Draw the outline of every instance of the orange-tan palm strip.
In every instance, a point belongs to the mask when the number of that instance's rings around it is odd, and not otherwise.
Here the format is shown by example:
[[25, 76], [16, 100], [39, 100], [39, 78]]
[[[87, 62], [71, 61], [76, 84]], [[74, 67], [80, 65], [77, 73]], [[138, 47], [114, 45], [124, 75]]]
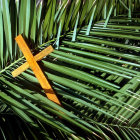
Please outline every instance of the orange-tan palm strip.
[[[40, 52], [36, 55], [34, 57], [35, 61], [39, 61], [40, 60], [52, 52], [54, 51], [52, 50], [54, 50], [52, 46], [51, 45], [49, 46]], [[13, 77], [17, 77], [19, 75], [27, 69], [29, 68], [29, 64], [30, 63], [26, 62], [12, 72]]]
[[43, 73], [41, 69], [37, 63], [29, 48], [21, 35], [18, 35], [15, 39], [18, 44], [18, 45], [25, 57], [30, 67], [34, 73], [39, 82], [41, 86], [44, 90], [46, 95], [47, 95], [48, 99], [49, 99], [54, 102], [60, 105], [62, 104], [60, 102], [53, 90], [48, 81]]

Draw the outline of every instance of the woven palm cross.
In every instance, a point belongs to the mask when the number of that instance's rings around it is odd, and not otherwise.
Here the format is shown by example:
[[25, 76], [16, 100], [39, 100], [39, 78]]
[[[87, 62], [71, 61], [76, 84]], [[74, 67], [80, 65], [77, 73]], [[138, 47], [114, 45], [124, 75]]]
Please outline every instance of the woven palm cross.
[[43, 89], [44, 89], [45, 93], [50, 100], [60, 105], [62, 104], [60, 102], [53, 90], [51, 86], [43, 73], [41, 69], [36, 61], [39, 61], [40, 60], [47, 55], [53, 51], [53, 50], [52, 46], [50, 46], [45, 49], [39, 53], [35, 56], [33, 56], [30, 50], [25, 41], [21, 35], [18, 35], [15, 39], [18, 44], [18, 45], [25, 57], [27, 61], [27, 62], [22, 65], [18, 68], [12, 72], [13, 77], [16, 77], [17, 76], [24, 71], [30, 67], [34, 73], [40, 84]]

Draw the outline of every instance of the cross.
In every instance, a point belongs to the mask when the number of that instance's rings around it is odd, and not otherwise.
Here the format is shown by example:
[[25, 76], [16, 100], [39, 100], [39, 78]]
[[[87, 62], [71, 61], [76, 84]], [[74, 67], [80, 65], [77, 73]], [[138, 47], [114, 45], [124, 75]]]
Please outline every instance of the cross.
[[45, 49], [39, 53], [37, 55], [33, 56], [30, 50], [25, 41], [21, 35], [18, 35], [15, 39], [18, 44], [18, 45], [25, 57], [27, 61], [28, 62], [26, 62], [22, 65], [12, 72], [13, 77], [16, 77], [17, 76], [24, 71], [30, 67], [34, 73], [40, 84], [43, 89], [44, 89], [45, 93], [50, 100], [58, 104], [58, 105], [62, 105], [61, 104], [59, 100], [54, 92], [54, 91], [49, 83], [41, 69], [36, 61], [39, 61], [40, 60], [47, 55], [53, 51], [53, 50], [52, 46], [50, 46]]

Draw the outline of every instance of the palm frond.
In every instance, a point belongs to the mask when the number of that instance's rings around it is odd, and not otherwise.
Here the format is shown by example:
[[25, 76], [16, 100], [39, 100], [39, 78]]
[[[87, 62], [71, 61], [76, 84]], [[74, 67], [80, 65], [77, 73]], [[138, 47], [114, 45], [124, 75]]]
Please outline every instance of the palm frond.
[[[139, 131], [140, 125], [139, 109], [140, 95], [140, 59], [139, 55], [140, 51], [139, 43], [140, 43], [139, 31], [140, 27], [138, 13], [134, 13], [139, 7], [139, 1], [117, 1], [83, 0], [69, 1], [65, 0], [43, 1], [17, 1], [15, 2], [6, 0], [5, 2], [1, 1], [0, 12], [0, 39], [0, 64], [1, 68], [0, 75], [0, 113], [2, 117], [0, 120], [0, 134], [4, 140], [16, 137], [26, 139], [116, 139], [140, 139]], [[10, 73], [16, 68], [23, 64], [25, 60], [17, 46], [13, 38], [19, 33], [23, 33], [23, 35], [26, 39], [32, 50], [39, 51], [56, 41], [57, 49], [42, 60], [39, 63], [45, 74], [62, 103], [63, 107], [61, 107], [46, 98], [37, 80], [34, 76], [33, 72], [29, 69], [24, 72], [14, 79]], [[13, 130], [13, 126], [20, 130]], [[14, 13], [16, 17], [12, 19]], [[48, 41], [42, 45], [42, 42]], [[40, 135], [38, 137], [38, 131]]]

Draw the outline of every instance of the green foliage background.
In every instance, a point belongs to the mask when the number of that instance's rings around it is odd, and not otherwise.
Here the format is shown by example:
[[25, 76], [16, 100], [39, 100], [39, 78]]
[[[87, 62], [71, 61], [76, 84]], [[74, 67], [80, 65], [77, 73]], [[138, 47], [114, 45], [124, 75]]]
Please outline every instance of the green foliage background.
[[[139, 110], [140, 106], [140, 74], [139, 70], [140, 66], [140, 59], [139, 55], [140, 49], [139, 45], [140, 43], [140, 23], [139, 15], [140, 0], [45, 0], [15, 0], [0, 0], [0, 117], [0, 137], [4, 139], [94, 139], [140, 139], [139, 129], [140, 125], [140, 114]], [[12, 77], [11, 72], [16, 68], [23, 64], [25, 60], [14, 39], [18, 34], [22, 34], [33, 52], [35, 54], [50, 44], [54, 44], [56, 50], [47, 57], [42, 60], [39, 64], [55, 90], [62, 103], [63, 107], [57, 105], [46, 98], [38, 82], [30, 69], [15, 78]]]

